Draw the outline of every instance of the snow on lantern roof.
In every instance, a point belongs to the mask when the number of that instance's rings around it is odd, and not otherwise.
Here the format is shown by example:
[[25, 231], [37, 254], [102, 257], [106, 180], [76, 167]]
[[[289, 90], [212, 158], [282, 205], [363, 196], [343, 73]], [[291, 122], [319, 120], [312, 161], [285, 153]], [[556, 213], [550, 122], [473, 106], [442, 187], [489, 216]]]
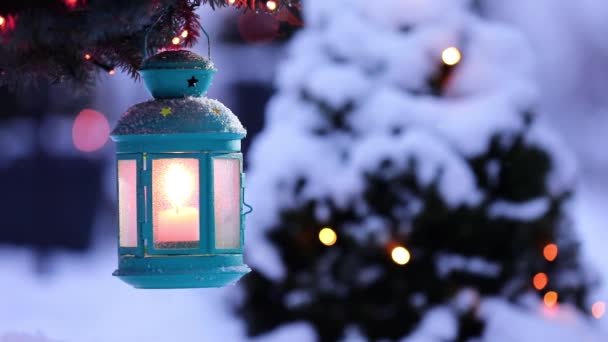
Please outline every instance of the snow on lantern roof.
[[134, 105], [121, 117], [112, 133], [113, 136], [127, 135], [194, 133], [234, 133], [245, 137], [246, 131], [237, 117], [231, 110], [218, 101], [204, 97], [185, 97], [180, 98], [156, 99]]
[[187, 50], [168, 50], [159, 53], [148, 58], [143, 62], [142, 70], [153, 69], [195, 69], [216, 70], [213, 62], [209, 59]]

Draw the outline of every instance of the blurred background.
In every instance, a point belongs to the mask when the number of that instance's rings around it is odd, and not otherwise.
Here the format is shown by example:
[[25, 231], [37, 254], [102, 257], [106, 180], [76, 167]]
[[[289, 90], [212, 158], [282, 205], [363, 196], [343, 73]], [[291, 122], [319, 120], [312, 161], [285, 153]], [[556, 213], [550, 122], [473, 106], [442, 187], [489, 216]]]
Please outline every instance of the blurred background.
[[[136, 290], [111, 276], [117, 265], [117, 227], [115, 146], [109, 139], [110, 130], [128, 107], [151, 98], [142, 83], [121, 72], [101, 75], [91, 92], [80, 92], [44, 83], [17, 91], [0, 87], [0, 188], [5, 196], [0, 197], [0, 341], [177, 341], [334, 341], [397, 340], [414, 341], [608, 341], [608, 319], [604, 315], [608, 292], [608, 257], [604, 243], [608, 242], [608, 185], [604, 175], [608, 169], [607, 136], [608, 122], [608, 46], [606, 40], [608, 4], [592, 0], [581, 1], [549, 0], [475, 1], [450, 20], [446, 1], [410, 0], [424, 10], [403, 20], [398, 11], [369, 9], [369, 27], [350, 22], [346, 15], [332, 15], [331, 1], [303, 1], [303, 20], [203, 6], [199, 10], [201, 21], [211, 36], [213, 60], [218, 70], [209, 94], [231, 108], [249, 132], [244, 144], [245, 168], [251, 167], [251, 186], [246, 195], [257, 211], [247, 226], [246, 258], [255, 272], [238, 285], [219, 289], [167, 290]], [[531, 261], [520, 269], [508, 252], [495, 262], [511, 271], [497, 280], [429, 278], [415, 268], [416, 250], [412, 232], [427, 226], [414, 219], [411, 227], [393, 234], [412, 254], [412, 263], [402, 267], [394, 253], [372, 265], [385, 265], [388, 275], [411, 266], [406, 277], [426, 279], [419, 288], [433, 287], [419, 305], [416, 301], [425, 290], [406, 291], [414, 300], [391, 312], [403, 321], [375, 311], [376, 323], [364, 313], [352, 317], [340, 312], [330, 319], [316, 311], [353, 310], [382, 302], [379, 291], [398, 301], [395, 288], [376, 287], [372, 292], [347, 290], [322, 292], [316, 282], [305, 289], [299, 278], [312, 263], [318, 266], [333, 258], [345, 261], [335, 267], [355, 268], [346, 261], [378, 257], [372, 253], [336, 245], [334, 256], [324, 254], [334, 242], [316, 236], [325, 225], [340, 223], [340, 215], [353, 216], [344, 222], [362, 221], [369, 231], [380, 214], [369, 215], [369, 222], [332, 204], [317, 207], [332, 213], [304, 215], [299, 193], [277, 190], [268, 182], [298, 182], [298, 175], [323, 188], [317, 175], [300, 170], [314, 152], [324, 147], [290, 135], [290, 129], [314, 130], [313, 138], [323, 142], [334, 131], [390, 125], [397, 151], [401, 145], [398, 123], [433, 119], [448, 127], [432, 131], [431, 145], [424, 134], [412, 143], [422, 157], [434, 154], [436, 136], [462, 148], [457, 158], [471, 165], [481, 164], [480, 153], [464, 151], [489, 130], [517, 131], [509, 114], [501, 115], [510, 104], [514, 111], [534, 112], [535, 123], [554, 133], [545, 145], [562, 171], [563, 190], [544, 189], [512, 201], [531, 204], [496, 211], [508, 229], [544, 229], [545, 242], [536, 249], [541, 260], [547, 244], [563, 242], [565, 262], [547, 270], [525, 249], [537, 242], [519, 242], [520, 257]], [[464, 162], [457, 161], [445, 166], [447, 194], [438, 180], [438, 193], [474, 207], [471, 191], [463, 195], [450, 188], [486, 186], [453, 170]], [[374, 89], [391, 84], [407, 95], [403, 102], [385, 97], [386, 106], [369, 104], [366, 118], [354, 108]], [[320, 52], [332, 51], [331, 65], [363, 66], [368, 84], [360, 91], [351, 75], [330, 70], [318, 57]], [[334, 113], [353, 110], [358, 119], [324, 126], [307, 117], [328, 115], [307, 108], [311, 103]], [[330, 176], [323, 194], [302, 192], [309, 198], [331, 198], [336, 203], [359, 187], [346, 181], [335, 187]], [[455, 238], [443, 240], [441, 250], [454, 265], [461, 261], [454, 253], [471, 257], [476, 249]], [[545, 272], [561, 279], [560, 305], [554, 305], [536, 276]], [[443, 205], [427, 205], [422, 220], [447, 215], [447, 221], [461, 228], [452, 210]], [[363, 31], [382, 37], [383, 29], [414, 37], [394, 47], [389, 39], [352, 38]], [[349, 167], [362, 174], [373, 174], [374, 153], [361, 153]], [[290, 224], [292, 219], [312, 229], [307, 238], [278, 233]], [[535, 159], [503, 159], [500, 148], [488, 157], [511, 167], [534, 165]], [[313, 252], [294, 255], [286, 252], [298, 238], [314, 240]], [[318, 82], [306, 83], [298, 64], [312, 63]], [[365, 189], [364, 199], [388, 191], [380, 180]], [[450, 46], [460, 46], [458, 61], [437, 58]], [[370, 61], [385, 54], [392, 64], [378, 73]], [[502, 193], [494, 188], [496, 200], [510, 198], [510, 191], [521, 179], [515, 178]], [[542, 220], [530, 200], [549, 198]], [[486, 234], [463, 238], [472, 245], [492, 244]], [[334, 136], [336, 149], [366, 148]], [[449, 101], [477, 96], [488, 99], [463, 106]], [[283, 223], [271, 222], [279, 212], [300, 215]], [[565, 230], [552, 215], [556, 210], [568, 217]], [[468, 53], [479, 54], [480, 69], [467, 63]], [[506, 87], [497, 99], [486, 93], [491, 87]], [[349, 233], [331, 225], [340, 240], [349, 241]], [[449, 104], [435, 108], [432, 97], [444, 96]], [[203, 40], [191, 50], [204, 55], [208, 46]], [[293, 91], [309, 102], [287, 101]], [[523, 178], [544, 168], [537, 166], [522, 171]], [[391, 105], [407, 108], [390, 117]], [[402, 276], [381, 276], [384, 285]], [[481, 110], [486, 117], [467, 116], [469, 111]], [[311, 304], [306, 310], [296, 307], [307, 298]], [[470, 32], [466, 39], [445, 32]], [[426, 203], [434, 197], [427, 194], [416, 197]], [[497, 236], [508, 246], [510, 234]], [[473, 310], [461, 302], [478, 301]], [[528, 225], [511, 225], [505, 217]], [[329, 294], [345, 300], [322, 299]], [[522, 178], [526, 190], [535, 187]], [[315, 272], [339, 273], [334, 268]], [[282, 162], [282, 171], [272, 164]], [[332, 172], [326, 164], [321, 171]]]

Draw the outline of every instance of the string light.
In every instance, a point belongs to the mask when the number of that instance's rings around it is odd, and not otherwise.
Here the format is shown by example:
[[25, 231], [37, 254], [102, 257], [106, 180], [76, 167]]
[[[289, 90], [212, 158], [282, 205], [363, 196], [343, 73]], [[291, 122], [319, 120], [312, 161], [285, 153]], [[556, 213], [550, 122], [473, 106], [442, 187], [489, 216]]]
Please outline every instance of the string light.
[[272, 11], [276, 10], [277, 6], [277, 5], [276, 1], [270, 0], [266, 2], [266, 7], [271, 11]]
[[183, 30], [181, 34], [179, 35], [183, 38], [187, 38], [189, 33], [187, 30]]
[[547, 261], [551, 262], [555, 260], [558, 254], [558, 247], [555, 243], [551, 243], [546, 245], [543, 249], [543, 255]]
[[180, 44], [181, 41], [179, 37], [174, 37], [172, 40], [172, 44], [176, 45]]
[[84, 56], [85, 60], [91, 60], [92, 56], [88, 53], [87, 52]]
[[391, 256], [394, 262], [400, 265], [404, 265], [408, 263], [410, 260], [411, 256], [409, 251], [405, 248], [401, 246], [399, 246], [392, 249]]
[[3, 25], [7, 22], [6, 21], [5, 17], [4, 17], [0, 15], [0, 27], [3, 26], [5, 26]]
[[599, 302], [595, 302], [592, 306], [592, 315], [595, 317], [593, 318], [599, 319], [603, 317], [606, 311], [606, 306], [604, 302], [602, 301], [597, 301]]
[[441, 56], [444, 63], [449, 66], [453, 66], [457, 64], [461, 61], [462, 56], [460, 50], [455, 47], [449, 47], [445, 49], [444, 49]]
[[546, 307], [551, 308], [555, 307], [556, 303], [557, 305], [558, 297], [558, 293], [554, 291], [548, 291], [544, 296], [544, 303]]
[[335, 244], [337, 240], [337, 235], [333, 229], [327, 227], [322, 229], [321, 229], [318, 236], [320, 241], [325, 245], [327, 246], [331, 246]]
[[548, 278], [546, 274], [542, 272], [538, 272], [533, 278], [533, 283], [534, 287], [538, 290], [541, 290], [545, 288], [548, 282]]

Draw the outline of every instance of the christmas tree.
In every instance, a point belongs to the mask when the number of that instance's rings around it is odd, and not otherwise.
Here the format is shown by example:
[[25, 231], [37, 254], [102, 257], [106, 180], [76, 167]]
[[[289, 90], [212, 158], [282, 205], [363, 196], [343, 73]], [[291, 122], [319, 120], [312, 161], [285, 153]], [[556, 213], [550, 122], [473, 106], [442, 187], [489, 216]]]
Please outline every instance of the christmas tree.
[[243, 300], [236, 305], [251, 335], [261, 335], [290, 322], [307, 321], [315, 328], [319, 341], [336, 341], [353, 332], [369, 340], [393, 340], [419, 336], [434, 341], [465, 341], [484, 334], [484, 319], [480, 309], [488, 298], [499, 297], [533, 311], [543, 302], [547, 310], [556, 310], [558, 303], [569, 303], [582, 309], [589, 278], [578, 259], [578, 248], [565, 208], [573, 189], [575, 168], [559, 139], [537, 121], [534, 112], [537, 90], [532, 80], [533, 57], [523, 37], [509, 27], [480, 18], [474, 2], [449, 0], [393, 1], [310, 0], [303, 3], [305, 27], [296, 34], [289, 47], [287, 60], [280, 66], [276, 93], [268, 106], [265, 129], [251, 147], [247, 194], [255, 209], [248, 221], [248, 262], [255, 270], [241, 281]]

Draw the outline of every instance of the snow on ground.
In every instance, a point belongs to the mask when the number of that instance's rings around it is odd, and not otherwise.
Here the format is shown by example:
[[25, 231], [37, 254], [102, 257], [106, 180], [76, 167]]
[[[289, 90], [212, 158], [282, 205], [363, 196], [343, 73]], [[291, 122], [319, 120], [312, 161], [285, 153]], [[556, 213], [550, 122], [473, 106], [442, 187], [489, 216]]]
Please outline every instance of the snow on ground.
[[0, 335], [10, 332], [29, 333], [41, 333], [50, 339], [69, 342], [126, 341], [144, 340], [153, 341], [213, 341], [220, 335], [227, 341], [239, 341], [243, 333], [237, 321], [229, 319], [224, 298], [235, 288], [215, 289], [162, 291], [158, 290], [136, 290], [111, 276], [117, 263], [114, 243], [105, 243], [96, 247], [92, 253], [86, 255], [62, 253], [51, 257], [49, 274], [34, 275], [32, 255], [25, 249], [1, 247], [0, 252], [0, 293]]
[[[115, 244], [107, 239], [95, 247], [91, 253], [84, 255], [63, 252], [49, 256], [49, 272], [41, 274], [34, 273], [34, 256], [27, 249], [4, 246], [0, 246], [0, 342], [92, 342], [145, 340], [152, 341], [246, 341], [244, 327], [229, 310], [230, 297], [237, 297], [237, 288], [232, 286], [221, 289], [166, 290], [135, 290], [110, 275], [116, 267]], [[499, 300], [489, 300], [482, 304], [480, 313], [489, 319], [487, 335], [492, 337], [492, 342], [582, 341], [597, 342], [608, 340], [608, 318], [597, 320], [583, 318], [566, 307], [561, 308], [559, 314], [540, 311], [536, 316]], [[584, 257], [592, 261], [604, 279], [608, 279], [608, 265], [605, 244], [608, 239], [608, 211], [604, 210], [608, 202], [608, 188], [591, 184], [583, 184], [574, 208], [579, 225]], [[314, 342], [314, 333], [307, 323], [296, 323], [283, 327], [271, 335], [253, 340], [266, 342], [273, 341]], [[411, 337], [412, 341], [435, 341], [432, 321], [429, 317], [428, 331], [422, 329]], [[608, 286], [604, 284], [591, 294], [589, 305], [596, 300], [608, 300]], [[355, 333], [346, 340], [357, 340]], [[495, 341], [496, 336], [501, 336], [502, 340]]]

